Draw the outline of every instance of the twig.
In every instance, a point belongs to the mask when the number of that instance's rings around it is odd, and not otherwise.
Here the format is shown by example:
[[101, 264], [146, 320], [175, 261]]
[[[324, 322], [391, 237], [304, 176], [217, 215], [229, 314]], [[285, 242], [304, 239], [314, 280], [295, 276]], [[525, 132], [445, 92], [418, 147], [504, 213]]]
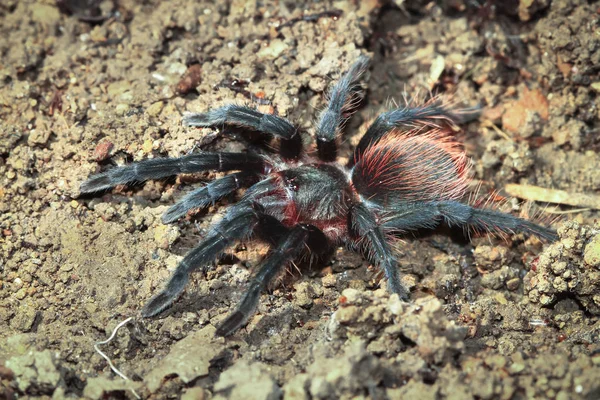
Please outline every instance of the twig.
[[482, 122], [482, 126], [493, 129], [498, 135], [505, 139], [509, 141], [514, 142], [514, 139], [508, 134], [502, 130], [497, 126], [490, 120], [487, 119]]
[[[115, 367], [110, 358], [104, 353], [100, 350], [98, 346], [101, 345], [107, 344], [112, 341], [116, 334], [118, 330], [132, 320], [133, 317], [129, 317], [117, 325], [108, 339], [104, 341], [96, 342], [94, 346], [95, 351], [101, 355], [108, 363], [112, 371], [118, 375], [123, 379], [130, 382], [130, 379]], [[141, 399], [141, 398], [134, 389], [130, 389], [133, 394], [137, 399]]]
[[559, 215], [574, 214], [592, 210], [590, 209], [592, 208], [580, 208], [576, 209], [566, 210], [563, 211], [555, 209], [550, 210], [546, 209], [545, 209], [541, 211], [548, 214]]
[[509, 195], [528, 200], [568, 205], [583, 208], [600, 209], [600, 196], [580, 193], [570, 193], [566, 191], [551, 189], [530, 185], [507, 184], [505, 190]]

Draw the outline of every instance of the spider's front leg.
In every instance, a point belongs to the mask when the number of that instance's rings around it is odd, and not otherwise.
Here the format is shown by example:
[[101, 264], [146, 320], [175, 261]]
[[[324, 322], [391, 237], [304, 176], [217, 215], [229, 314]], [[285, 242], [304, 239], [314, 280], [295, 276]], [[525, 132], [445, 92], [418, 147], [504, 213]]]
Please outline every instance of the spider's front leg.
[[281, 139], [280, 155], [284, 158], [289, 159], [295, 159], [302, 153], [302, 140], [297, 128], [293, 124], [287, 120], [278, 116], [270, 114], [265, 114], [248, 107], [232, 104], [203, 113], [189, 113], [184, 116], [183, 125], [194, 127], [218, 127], [226, 125], [238, 126], [248, 128], [258, 132], [265, 133]]
[[232, 193], [238, 189], [246, 187], [256, 182], [260, 177], [257, 173], [249, 171], [243, 171], [228, 175], [222, 178], [215, 180], [204, 186], [194, 190], [179, 200], [164, 213], [162, 217], [162, 222], [166, 224], [170, 223], [187, 214], [189, 210], [201, 208], [208, 206], [220, 199]]
[[195, 248], [188, 253], [178, 265], [163, 290], [146, 304], [142, 311], [142, 316], [149, 317], [156, 315], [165, 309], [181, 294], [188, 282], [190, 273], [201, 267], [205, 267], [212, 262], [228, 247], [249, 236], [260, 221], [261, 213], [257, 211], [250, 205], [246, 203], [242, 203], [230, 208], [221, 222], [212, 228], [206, 238]]
[[256, 228], [272, 218], [264, 214], [261, 207], [254, 204], [253, 195], [257, 195], [272, 188], [270, 180], [265, 180], [256, 184], [249, 189], [244, 199], [239, 203], [231, 207], [220, 222], [211, 228], [209, 233], [199, 245], [188, 253], [178, 265], [163, 290], [146, 304], [142, 311], [142, 316], [147, 317], [154, 316], [168, 307], [181, 293], [187, 284], [190, 273], [199, 268], [204, 267], [211, 263], [228, 247], [252, 235]]
[[369, 262], [379, 267], [383, 270], [388, 281], [388, 288], [390, 292], [398, 294], [401, 300], [409, 301], [409, 291], [405, 288], [401, 282], [398, 267], [398, 263], [388, 242], [386, 241], [384, 232], [379, 224], [375, 215], [364, 203], [358, 203], [353, 206], [350, 211], [350, 228], [351, 232], [357, 239], [355, 242], [355, 247], [362, 247], [362, 251]]
[[342, 77], [333, 88], [329, 94], [330, 99], [326, 108], [321, 112], [316, 132], [316, 136], [318, 153], [319, 158], [324, 161], [334, 161], [337, 156], [337, 147], [336, 140], [339, 135], [339, 131], [345, 120], [348, 116], [343, 114], [349, 111], [355, 104], [357, 98], [358, 88], [358, 81], [368, 67], [369, 59], [367, 56], [360, 56], [359, 58]]
[[309, 246], [310, 241], [321, 240], [326, 240], [322, 232], [313, 226], [304, 224], [299, 224], [288, 230], [278, 221], [271, 221], [271, 224], [276, 224], [280, 226], [274, 230], [280, 231], [287, 230], [280, 238], [277, 243], [267, 255], [252, 278], [247, 290], [235, 311], [229, 315], [225, 321], [218, 327], [216, 334], [222, 336], [228, 336], [245, 324], [254, 313], [258, 305], [260, 295], [288, 262], [292, 261], [303, 251]]
[[193, 173], [211, 170], [215, 170], [220, 172], [238, 170], [262, 172], [265, 166], [264, 158], [256, 154], [216, 152], [203, 152], [175, 158], [160, 158], [144, 160], [133, 164], [111, 169], [107, 171], [93, 176], [81, 184], [80, 193], [89, 193], [108, 189], [117, 185], [162, 178], [184, 173]]

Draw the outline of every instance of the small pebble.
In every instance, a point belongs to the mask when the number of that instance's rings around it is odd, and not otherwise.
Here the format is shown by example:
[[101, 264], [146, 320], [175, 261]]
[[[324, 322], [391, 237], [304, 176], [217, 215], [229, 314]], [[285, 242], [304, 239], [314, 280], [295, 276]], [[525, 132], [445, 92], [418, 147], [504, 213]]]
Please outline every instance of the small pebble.
[[153, 117], [155, 117], [159, 115], [162, 110], [165, 104], [161, 101], [157, 101], [159, 102], [154, 103], [146, 109], [147, 114]]
[[518, 289], [521, 281], [519, 278], [515, 278], [508, 280], [506, 283], [506, 285], [509, 290], [514, 291]]
[[328, 274], [322, 277], [322, 283], [324, 287], [335, 287], [336, 283], [336, 277], [332, 274]]
[[595, 267], [600, 267], [600, 235], [595, 235], [585, 248], [584, 255], [584, 260], [586, 264]]
[[342, 295], [346, 300], [346, 304], [360, 304], [360, 292], [357, 290], [352, 288], [348, 288], [348, 289], [343, 290]]
[[202, 73], [201, 64], [194, 64], [189, 67], [182, 77], [182, 78], [178, 83], [175, 89], [178, 94], [183, 95], [188, 93], [193, 90], [198, 86], [201, 81]]
[[99, 161], [97, 162], [102, 161], [108, 158], [114, 146], [112, 142], [106, 141], [101, 141], [96, 147], [94, 151], [93, 156], [94, 160]]
[[151, 140], [147, 139], [149, 140], [145, 140], [142, 146], [142, 151], [147, 154], [151, 152], [153, 148], [153, 144]]
[[397, 316], [401, 315], [404, 311], [404, 303], [402, 302], [397, 294], [392, 294], [389, 299], [388, 304], [388, 309], [392, 314]]
[[128, 104], [120, 103], [122, 104], [118, 104], [115, 109], [115, 113], [119, 116], [123, 116], [129, 109], [129, 105]]

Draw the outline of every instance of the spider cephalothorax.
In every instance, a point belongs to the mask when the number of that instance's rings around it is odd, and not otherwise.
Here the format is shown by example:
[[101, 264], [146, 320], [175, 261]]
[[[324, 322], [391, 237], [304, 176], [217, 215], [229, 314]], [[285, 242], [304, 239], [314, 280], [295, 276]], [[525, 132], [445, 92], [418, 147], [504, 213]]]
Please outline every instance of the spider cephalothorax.
[[390, 291], [408, 301], [409, 294], [401, 282], [396, 258], [388, 240], [391, 235], [424, 228], [434, 228], [442, 222], [484, 232], [509, 233], [519, 231], [554, 240], [555, 231], [511, 215], [462, 203], [468, 183], [466, 158], [460, 146], [442, 127], [461, 118], [442, 104], [431, 101], [420, 106], [400, 108], [378, 115], [357, 146], [347, 167], [336, 163], [338, 136], [342, 125], [357, 97], [359, 79], [368, 66], [368, 57], [361, 57], [332, 89], [328, 105], [321, 114], [316, 127], [316, 158], [305, 152], [298, 128], [285, 119], [242, 106], [230, 105], [203, 113], [185, 115], [183, 123], [188, 126], [207, 127], [231, 125], [276, 137], [280, 140], [279, 152], [244, 153], [206, 152], [175, 158], [151, 159], [107, 171], [92, 177], [81, 185], [81, 192], [92, 192], [131, 182], [209, 170], [236, 171], [189, 193], [164, 213], [163, 222], [172, 222], [194, 209], [204, 207], [241, 188], [247, 189], [241, 200], [227, 210], [222, 220], [214, 225], [197, 247], [188, 253], [176, 268], [165, 288], [148, 302], [141, 313], [151, 317], [168, 307], [184, 290], [191, 272], [209, 266], [227, 247], [250, 237], [261, 238], [271, 245], [271, 249], [255, 272], [238, 307], [216, 331], [221, 335], [230, 334], [246, 323], [255, 311], [261, 293], [285, 266], [308, 251], [322, 255], [335, 246], [343, 245], [361, 252], [367, 260], [381, 268], [387, 279]]

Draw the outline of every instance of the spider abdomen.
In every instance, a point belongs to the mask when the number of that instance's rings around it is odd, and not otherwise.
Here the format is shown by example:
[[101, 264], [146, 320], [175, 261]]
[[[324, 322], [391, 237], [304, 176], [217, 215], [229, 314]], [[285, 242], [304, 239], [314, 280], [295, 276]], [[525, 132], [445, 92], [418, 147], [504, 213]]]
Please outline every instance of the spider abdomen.
[[451, 137], [442, 135], [435, 131], [423, 132], [394, 132], [369, 147], [356, 162], [351, 175], [352, 183], [356, 190], [363, 198], [385, 206], [401, 202], [451, 200], [460, 199], [466, 191], [468, 171], [466, 157], [458, 145]]

